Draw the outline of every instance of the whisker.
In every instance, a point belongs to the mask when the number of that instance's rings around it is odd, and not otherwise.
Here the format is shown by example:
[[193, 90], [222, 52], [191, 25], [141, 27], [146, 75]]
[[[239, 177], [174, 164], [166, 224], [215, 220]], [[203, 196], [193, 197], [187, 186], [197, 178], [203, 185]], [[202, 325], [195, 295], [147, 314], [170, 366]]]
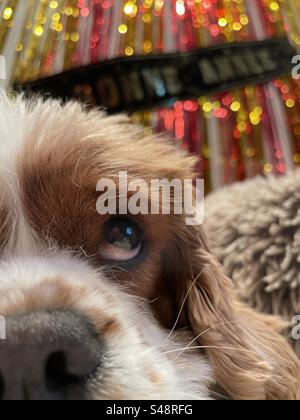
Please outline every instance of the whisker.
[[231, 324], [239, 323], [241, 322], [237, 320], [235, 321], [225, 321], [221, 323], [215, 325], [207, 329], [194, 338], [187, 346], [189, 346], [195, 342], [197, 340], [207, 333], [211, 331], [216, 328], [226, 325]]
[[[186, 347], [186, 349], [190, 348], [191, 345], [200, 338], [204, 335], [210, 331], [211, 331], [216, 328], [226, 325], [231, 324], [238, 323], [241, 321], [224, 321], [224, 322], [217, 324], [207, 329], [200, 334], [191, 341], [190, 341]], [[180, 354], [177, 356], [179, 357], [182, 355]]]
[[202, 270], [194, 280], [190, 287], [189, 288], [184, 299], [179, 312], [178, 317], [177, 317], [174, 325], [163, 344], [164, 344], [169, 340], [171, 336], [174, 332], [177, 326], [185, 306], [186, 302], [191, 291], [195, 284], [203, 273], [204, 273], [205, 270]]
[[179, 356], [177, 356], [175, 360], [182, 354], [186, 351], [188, 350], [205, 349], [218, 349], [229, 350], [240, 351], [251, 352], [251, 350], [240, 348], [229, 347], [219, 346], [195, 346], [191, 347], [188, 347], [172, 350], [164, 352], [164, 354], [170, 354], [175, 353], [180, 351], [181, 352]]
[[144, 298], [144, 302], [151, 305], [152, 304], [160, 300], [160, 296], [157, 297], [151, 300], [145, 299]]

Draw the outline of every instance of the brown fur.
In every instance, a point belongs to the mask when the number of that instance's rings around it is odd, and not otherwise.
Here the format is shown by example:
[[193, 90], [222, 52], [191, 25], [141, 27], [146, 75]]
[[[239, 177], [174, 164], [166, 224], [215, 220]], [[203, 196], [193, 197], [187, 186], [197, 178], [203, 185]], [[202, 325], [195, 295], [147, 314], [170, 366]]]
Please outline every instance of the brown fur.
[[[178, 326], [185, 326], [192, 330], [197, 344], [203, 347], [212, 364], [219, 382], [233, 399], [300, 399], [300, 364], [292, 350], [278, 332], [280, 321], [260, 315], [239, 302], [230, 280], [226, 278], [220, 265], [209, 249], [202, 228], [185, 226], [183, 216], [144, 216], [137, 218], [144, 230], [149, 249], [143, 261], [131, 271], [114, 270], [111, 280], [121, 284], [124, 289], [150, 302], [152, 307], [161, 323], [171, 329], [179, 312], [183, 308]], [[194, 160], [164, 140], [145, 137], [142, 129], [130, 124], [126, 117], [105, 117], [100, 113], [85, 113], [78, 106], [68, 105], [62, 109], [55, 103], [53, 111], [55, 118], [51, 123], [51, 108], [35, 114], [35, 126], [49, 125], [49, 131], [44, 130], [41, 145], [37, 144], [38, 131], [29, 132], [25, 148], [20, 154], [19, 171], [22, 182], [22, 202], [28, 220], [37, 233], [45, 240], [51, 239], [64, 248], [71, 248], [87, 257], [95, 265], [99, 264], [96, 257], [102, 226], [106, 219], [96, 213], [96, 184], [101, 177], [115, 178], [118, 172], [127, 170], [131, 178], [138, 177], [149, 181], [153, 178], [194, 178]], [[79, 300], [84, 291], [74, 289], [48, 295], [55, 305], [69, 305], [70, 298]], [[23, 309], [32, 310], [39, 304], [39, 290], [33, 290]], [[10, 311], [20, 310], [20, 308], [6, 308]]]

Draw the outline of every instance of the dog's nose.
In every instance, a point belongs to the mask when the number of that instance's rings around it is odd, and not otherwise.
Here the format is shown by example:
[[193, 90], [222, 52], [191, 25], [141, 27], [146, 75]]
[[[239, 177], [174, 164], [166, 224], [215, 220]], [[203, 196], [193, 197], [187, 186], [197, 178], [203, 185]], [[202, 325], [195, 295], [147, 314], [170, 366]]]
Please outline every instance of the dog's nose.
[[8, 318], [6, 328], [6, 340], [0, 341], [0, 400], [77, 400], [88, 399], [86, 392], [88, 382], [100, 367], [103, 353], [103, 346], [91, 324], [82, 316], [72, 312], [41, 312]]

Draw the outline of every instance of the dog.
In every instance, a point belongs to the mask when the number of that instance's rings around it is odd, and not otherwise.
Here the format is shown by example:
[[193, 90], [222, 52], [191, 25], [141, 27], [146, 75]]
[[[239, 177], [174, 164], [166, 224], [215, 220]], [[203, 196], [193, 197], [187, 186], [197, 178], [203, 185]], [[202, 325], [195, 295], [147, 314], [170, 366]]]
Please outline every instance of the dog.
[[0, 313], [6, 325], [6, 339], [0, 341], [0, 399], [5, 400], [64, 400], [197, 399], [202, 400], [217, 399], [214, 389], [215, 383], [235, 400], [291, 400], [300, 398], [300, 365], [298, 359], [278, 330], [285, 326], [279, 319], [257, 313], [240, 302], [230, 280], [226, 277], [220, 264], [210, 250], [202, 226], [187, 226], [184, 215], [101, 215], [95, 210], [99, 195], [96, 186], [101, 178], [115, 179], [120, 171], [127, 171], [129, 179], [141, 178], [149, 182], [153, 179], [194, 179], [195, 160], [166, 139], [145, 134], [144, 129], [131, 123], [127, 116], [107, 116], [100, 110], [88, 111], [78, 104], [39, 99], [25, 100], [22, 96], [10, 100], [2, 92], [0, 102], [0, 240], [1, 250], [0, 273]]

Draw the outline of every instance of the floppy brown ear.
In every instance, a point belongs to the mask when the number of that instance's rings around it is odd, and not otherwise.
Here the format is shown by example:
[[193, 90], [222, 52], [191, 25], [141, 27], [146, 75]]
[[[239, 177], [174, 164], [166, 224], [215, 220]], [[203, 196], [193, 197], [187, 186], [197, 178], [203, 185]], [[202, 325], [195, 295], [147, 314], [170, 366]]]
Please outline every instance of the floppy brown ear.
[[284, 338], [278, 332], [286, 327], [279, 319], [259, 314], [239, 301], [230, 280], [224, 275], [223, 269], [217, 260], [210, 251], [203, 233], [200, 229], [193, 227], [195, 234], [189, 234], [189, 272], [180, 287], [179, 305], [184, 305], [186, 321], [192, 329], [196, 338], [195, 343], [205, 347], [206, 352], [214, 368], [217, 380], [232, 398], [242, 400], [289, 400], [300, 399], [300, 362]]

